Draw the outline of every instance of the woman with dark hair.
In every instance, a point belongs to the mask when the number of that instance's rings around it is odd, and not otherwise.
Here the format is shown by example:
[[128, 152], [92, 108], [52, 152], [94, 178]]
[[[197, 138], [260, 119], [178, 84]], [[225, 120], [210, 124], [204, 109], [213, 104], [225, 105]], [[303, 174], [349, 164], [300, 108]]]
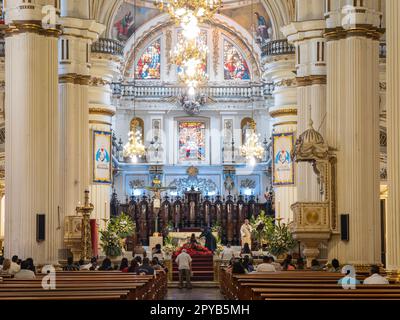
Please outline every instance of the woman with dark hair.
[[282, 265], [282, 269], [285, 271], [291, 271], [296, 269], [296, 268], [292, 262], [292, 255], [288, 254], [286, 258], [283, 262]]
[[136, 261], [139, 266], [142, 264], [142, 260], [141, 256], [135, 256], [134, 260]]
[[242, 264], [243, 266], [247, 271], [249, 273], [254, 271], [254, 267], [250, 258], [248, 255], [245, 255], [243, 259], [243, 263]]
[[139, 268], [139, 265], [136, 259], [134, 259], [132, 260], [127, 272], [130, 273], [134, 273], [136, 274]]
[[190, 244], [193, 245], [197, 245], [198, 243], [196, 239], [196, 237], [194, 233], [193, 232], [190, 238]]
[[248, 243], [245, 243], [241, 251], [241, 255], [251, 255], [251, 251], [250, 247]]
[[123, 258], [121, 261], [119, 268], [120, 271], [124, 272], [128, 272], [129, 264], [128, 265], [128, 260], [127, 258]]
[[67, 265], [62, 269], [65, 271], [77, 271], [80, 269], [74, 264], [73, 259], [73, 257], [68, 257], [67, 260]]
[[162, 254], [161, 246], [160, 244], [156, 244], [154, 248], [152, 250], [152, 254]]
[[340, 267], [340, 263], [339, 263], [338, 259], [332, 259], [331, 264], [332, 265], [330, 269], [329, 268], [328, 272], [332, 272], [334, 273], [339, 272], [341, 271]]
[[235, 260], [233, 263], [232, 268], [232, 274], [245, 274], [246, 272], [246, 271], [242, 264], [239, 260]]
[[323, 269], [320, 264], [318, 260], [317, 259], [313, 259], [311, 263], [311, 270], [314, 271], [322, 271]]
[[305, 266], [304, 259], [301, 257], [300, 256], [297, 260], [296, 266], [297, 270], [304, 270], [305, 268]]
[[32, 272], [36, 273], [36, 268], [35, 266], [32, 258], [28, 258], [29, 259], [26, 259], [27, 264], [28, 262], [28, 270], [32, 271]]
[[113, 270], [112, 265], [112, 263], [110, 259], [109, 258], [105, 258], [102, 263], [99, 269], [101, 271], [111, 271]]

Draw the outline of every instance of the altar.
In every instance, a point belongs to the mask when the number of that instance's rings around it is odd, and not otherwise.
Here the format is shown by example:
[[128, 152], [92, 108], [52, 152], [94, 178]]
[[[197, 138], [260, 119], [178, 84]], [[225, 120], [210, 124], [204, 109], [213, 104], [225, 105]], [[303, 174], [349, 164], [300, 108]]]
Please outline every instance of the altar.
[[[188, 232], [182, 231], [184, 232], [170, 232], [169, 235], [171, 238], [174, 244], [178, 247], [180, 247], [187, 243], [187, 240], [191, 238], [192, 234], [194, 234], [199, 244], [203, 246], [205, 245], [205, 238], [200, 238], [201, 232]], [[216, 239], [219, 235], [215, 232], [213, 232], [213, 234]]]

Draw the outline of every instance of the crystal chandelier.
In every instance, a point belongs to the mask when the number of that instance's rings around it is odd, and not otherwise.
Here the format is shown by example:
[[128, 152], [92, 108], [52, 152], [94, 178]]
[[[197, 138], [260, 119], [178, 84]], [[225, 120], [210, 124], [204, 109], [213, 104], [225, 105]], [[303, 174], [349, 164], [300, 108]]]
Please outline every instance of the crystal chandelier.
[[142, 134], [139, 129], [138, 131], [138, 126], [134, 123], [132, 128], [136, 130], [134, 131], [130, 131], [129, 134], [129, 139], [128, 143], [124, 146], [123, 155], [124, 157], [132, 159], [133, 162], [136, 162], [138, 158], [139, 158], [143, 157], [146, 153], [146, 151], [145, 146], [141, 143], [142, 138]]
[[199, 24], [207, 19], [211, 19], [221, 6], [221, 0], [156, 0], [155, 3], [160, 10], [165, 11], [182, 27], [182, 32], [183, 38], [171, 53], [173, 63], [179, 67], [178, 75], [180, 82], [185, 83], [188, 88], [188, 93], [192, 98], [195, 94], [195, 89], [198, 85], [207, 81], [208, 77], [203, 67], [206, 63], [208, 48], [205, 44], [198, 40], [201, 32]]
[[189, 95], [193, 96], [195, 94], [194, 90], [198, 85], [207, 81], [208, 77], [203, 67], [205, 65], [207, 56], [208, 49], [207, 46], [195, 40], [191, 40], [189, 41], [182, 41], [177, 45], [172, 53], [172, 62], [179, 67], [178, 77], [181, 82], [186, 84], [189, 88]]
[[155, 3], [160, 10], [168, 12], [169, 15], [179, 22], [181, 22], [184, 17], [190, 15], [194, 17], [201, 22], [206, 19], [210, 19], [218, 10], [221, 6], [222, 0], [156, 0]]
[[246, 133], [246, 139], [245, 144], [240, 147], [240, 152], [241, 154], [246, 160], [250, 165], [255, 165], [257, 160], [261, 160], [264, 156], [265, 151], [259, 139], [259, 135], [256, 132], [256, 124], [253, 119], [253, 121], [251, 124], [251, 129], [249, 129], [250, 133]]

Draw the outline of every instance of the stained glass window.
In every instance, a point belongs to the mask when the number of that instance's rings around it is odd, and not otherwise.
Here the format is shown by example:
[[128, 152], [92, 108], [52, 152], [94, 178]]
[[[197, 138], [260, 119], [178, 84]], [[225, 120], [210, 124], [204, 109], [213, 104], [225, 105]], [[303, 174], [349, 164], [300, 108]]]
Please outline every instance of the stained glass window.
[[[200, 46], [207, 45], [207, 31], [203, 30], [200, 34], [196, 41], [199, 47]], [[177, 32], [177, 42], [180, 43], [181, 41], [185, 41], [181, 30]], [[205, 60], [202, 65], [202, 69], [206, 74], [207, 72], [207, 61]], [[180, 67], [178, 67], [177, 70], [178, 73], [180, 73]]]
[[149, 80], [160, 79], [161, 50], [161, 43], [159, 39], [150, 44], [147, 48], [138, 61], [136, 67], [135, 75], [136, 79]]
[[206, 128], [205, 123], [200, 121], [186, 121], [184, 122], [179, 122], [179, 148], [178, 152], [179, 162], [189, 162], [196, 161], [194, 162], [203, 161], [206, 159], [205, 154], [205, 147], [206, 137], [205, 139]]
[[248, 65], [243, 56], [233, 44], [226, 40], [224, 40], [224, 80], [250, 80], [250, 73]]

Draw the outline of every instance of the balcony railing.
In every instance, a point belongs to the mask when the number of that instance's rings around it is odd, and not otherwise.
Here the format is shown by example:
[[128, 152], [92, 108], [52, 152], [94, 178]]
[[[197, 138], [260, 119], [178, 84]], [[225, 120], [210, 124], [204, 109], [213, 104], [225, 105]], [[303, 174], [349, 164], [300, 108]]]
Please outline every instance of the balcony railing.
[[262, 52], [263, 56], [274, 56], [279, 55], [294, 54], [295, 52], [295, 48], [296, 47], [291, 44], [290, 45], [286, 39], [281, 39], [283, 40], [277, 40], [271, 41], [265, 44], [262, 48]]
[[92, 52], [99, 53], [104, 53], [108, 54], [115, 55], [123, 56], [123, 52], [124, 48], [123, 44], [116, 40], [103, 38], [100, 38], [99, 40], [92, 44]]
[[[111, 87], [114, 95], [119, 97], [132, 98], [152, 98], [156, 99], [174, 97], [185, 95], [187, 88], [185, 87], [174, 85], [176, 86], [148, 85], [144, 86], [140, 85], [129, 84], [113, 83]], [[233, 85], [231, 86], [212, 86], [202, 87], [198, 89], [198, 94], [219, 99], [241, 99], [260, 98], [264, 97], [266, 93], [270, 94], [271, 90], [270, 84], [266, 86], [260, 85], [254, 85], [250, 87]]]

